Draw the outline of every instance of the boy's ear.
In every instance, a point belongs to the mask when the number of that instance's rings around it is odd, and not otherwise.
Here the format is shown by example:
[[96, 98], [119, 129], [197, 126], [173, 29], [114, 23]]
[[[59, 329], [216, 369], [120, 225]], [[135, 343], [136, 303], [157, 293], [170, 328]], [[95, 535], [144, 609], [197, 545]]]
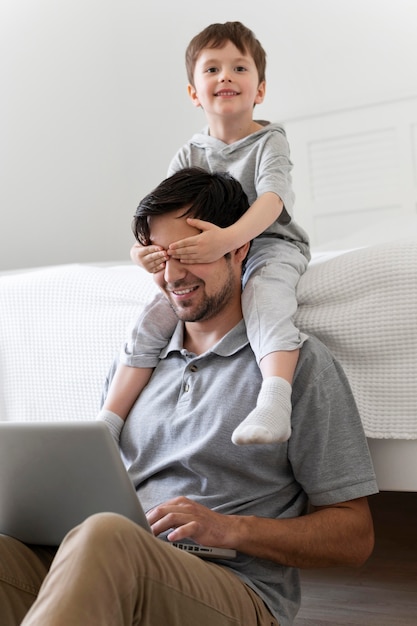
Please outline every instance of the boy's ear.
[[190, 84], [188, 84], [187, 88], [188, 94], [194, 106], [199, 107], [201, 106], [196, 90], [194, 86]]
[[259, 85], [258, 88], [254, 103], [255, 105], [257, 104], [261, 104], [263, 101], [265, 97], [266, 89], [266, 81], [262, 81]]

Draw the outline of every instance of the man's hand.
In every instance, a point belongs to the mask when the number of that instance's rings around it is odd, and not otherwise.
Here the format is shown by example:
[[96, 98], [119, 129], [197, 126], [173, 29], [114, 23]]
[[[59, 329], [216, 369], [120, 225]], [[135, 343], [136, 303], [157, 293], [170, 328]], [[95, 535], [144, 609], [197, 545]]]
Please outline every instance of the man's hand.
[[203, 545], [228, 548], [233, 548], [232, 540], [235, 517], [223, 515], [213, 511], [185, 497], [180, 496], [157, 506], [147, 513], [147, 518], [155, 536], [172, 529], [167, 536], [169, 541], [179, 541], [186, 538], [191, 539], [195, 542]]
[[171, 257], [179, 260], [185, 264], [208, 263], [216, 261], [233, 249], [233, 245], [228, 234], [228, 229], [221, 228], [209, 222], [197, 219], [189, 218], [186, 220], [190, 225], [201, 231], [201, 233], [173, 243], [169, 246], [168, 253]]
[[154, 245], [144, 246], [136, 242], [132, 247], [130, 252], [130, 256], [133, 262], [151, 273], [159, 272], [165, 268], [165, 261], [169, 259], [167, 252], [162, 247]]

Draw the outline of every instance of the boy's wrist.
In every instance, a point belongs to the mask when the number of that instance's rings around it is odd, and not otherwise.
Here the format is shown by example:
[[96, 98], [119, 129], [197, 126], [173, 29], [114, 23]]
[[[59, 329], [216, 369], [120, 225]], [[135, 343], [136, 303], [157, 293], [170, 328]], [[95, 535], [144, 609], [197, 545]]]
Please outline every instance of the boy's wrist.
[[243, 246], [246, 241], [241, 241], [242, 235], [238, 226], [238, 222], [235, 223], [223, 229], [224, 235], [225, 248], [227, 247], [226, 253]]

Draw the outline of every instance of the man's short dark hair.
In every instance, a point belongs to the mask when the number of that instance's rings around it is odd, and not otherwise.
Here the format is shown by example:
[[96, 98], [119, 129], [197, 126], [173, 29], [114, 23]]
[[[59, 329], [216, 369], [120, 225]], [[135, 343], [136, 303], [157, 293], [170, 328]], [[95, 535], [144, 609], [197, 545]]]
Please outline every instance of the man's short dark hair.
[[229, 174], [221, 172], [210, 173], [203, 169], [194, 167], [181, 170], [163, 181], [149, 194], [142, 200], [137, 208], [132, 225], [132, 229], [137, 241], [143, 245], [150, 245], [150, 235], [149, 218], [161, 215], [184, 208], [183, 216], [191, 217], [210, 222], [222, 228], [228, 227], [237, 221], [246, 211], [249, 207], [248, 199], [240, 183]]

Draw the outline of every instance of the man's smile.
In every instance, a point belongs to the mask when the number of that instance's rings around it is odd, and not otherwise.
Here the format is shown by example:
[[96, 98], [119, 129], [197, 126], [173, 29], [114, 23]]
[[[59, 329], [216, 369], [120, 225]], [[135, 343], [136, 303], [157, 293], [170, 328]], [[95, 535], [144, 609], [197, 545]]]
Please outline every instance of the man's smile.
[[186, 295], [194, 291], [199, 287], [197, 286], [193, 286], [195, 287], [191, 287], [180, 289], [168, 289], [168, 291], [169, 291], [176, 296], [181, 296]]

